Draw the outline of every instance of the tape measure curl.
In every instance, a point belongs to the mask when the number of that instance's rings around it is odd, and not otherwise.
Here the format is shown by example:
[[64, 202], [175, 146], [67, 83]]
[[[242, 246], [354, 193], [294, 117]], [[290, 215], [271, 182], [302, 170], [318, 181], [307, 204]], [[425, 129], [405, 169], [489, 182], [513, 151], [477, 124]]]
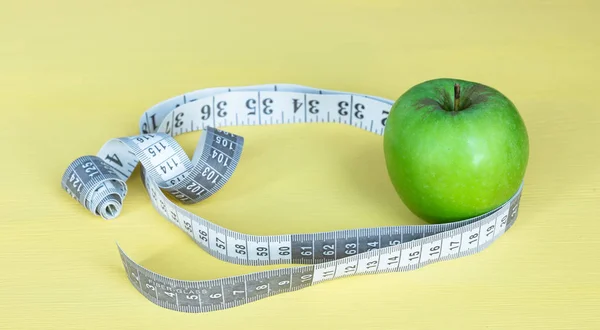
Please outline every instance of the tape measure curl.
[[[381, 135], [393, 101], [374, 96], [287, 84], [270, 84], [251, 86], [201, 89], [169, 99], [150, 108], [142, 116], [139, 123], [140, 135], [112, 139], [103, 145], [97, 154], [79, 157], [68, 166], [61, 180], [62, 188], [92, 213], [106, 219], [114, 219], [119, 215], [127, 192], [126, 184], [137, 164], [141, 163], [141, 177], [153, 205], [160, 214], [189, 235], [204, 251], [223, 261], [246, 265], [294, 264], [300, 266], [203, 281], [187, 281], [169, 278], [140, 266], [118, 248], [128, 279], [143, 296], [159, 306], [183, 312], [206, 312], [234, 307], [280, 293], [293, 291], [340, 277], [396, 271], [409, 271], [436, 262], [453, 259], [476, 253], [486, 248], [512, 226], [517, 216], [522, 187], [502, 206], [483, 215], [454, 223], [411, 226], [379, 227], [316, 233], [260, 236], [240, 233], [219, 226], [180, 207], [165, 196], [164, 190], [183, 204], [197, 203], [216, 193], [231, 177], [239, 161], [244, 143], [243, 137], [217, 128], [223, 126], [326, 122], [351, 125]], [[191, 161], [174, 138], [178, 134], [203, 130]]]

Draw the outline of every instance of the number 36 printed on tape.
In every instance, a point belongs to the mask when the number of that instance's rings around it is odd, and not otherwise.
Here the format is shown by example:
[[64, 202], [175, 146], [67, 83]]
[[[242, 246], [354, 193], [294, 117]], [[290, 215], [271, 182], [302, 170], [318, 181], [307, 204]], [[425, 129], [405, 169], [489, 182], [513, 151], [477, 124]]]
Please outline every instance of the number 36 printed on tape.
[[[142, 180], [154, 207], [160, 214], [189, 235], [204, 251], [223, 261], [246, 265], [295, 264], [299, 266], [203, 281], [187, 281], [169, 278], [140, 266], [118, 248], [128, 278], [136, 289], [150, 301], [165, 308], [186, 312], [205, 312], [229, 308], [281, 293], [293, 291], [336, 278], [354, 275], [409, 271], [432, 263], [466, 256], [483, 250], [509, 229], [516, 219], [522, 188], [499, 208], [481, 216], [447, 224], [381, 227], [313, 233], [264, 236], [244, 234], [227, 229], [189, 212], [167, 198], [165, 191], [184, 204], [197, 203], [211, 196], [227, 182], [238, 164], [244, 144], [243, 137], [216, 128], [221, 126], [299, 123], [337, 123], [350, 125], [381, 135], [393, 101], [372, 96], [285, 84], [203, 89], [172, 98], [154, 106], [144, 113], [139, 123], [140, 135], [112, 139], [103, 145], [97, 154], [79, 157], [69, 165], [62, 178], [62, 188], [90, 211], [106, 219], [116, 218], [120, 213], [127, 190], [126, 182], [139, 162]], [[202, 129], [196, 149], [191, 161], [173, 136]]]

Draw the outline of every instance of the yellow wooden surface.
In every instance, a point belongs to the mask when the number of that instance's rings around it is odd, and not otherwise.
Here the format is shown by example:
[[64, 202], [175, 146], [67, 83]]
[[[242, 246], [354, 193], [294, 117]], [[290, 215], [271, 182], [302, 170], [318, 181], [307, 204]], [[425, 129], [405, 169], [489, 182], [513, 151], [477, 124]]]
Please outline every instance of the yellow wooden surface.
[[[227, 329], [600, 329], [600, 151], [600, 64], [599, 1], [216, 1], [4, 1], [0, 2], [0, 128], [2, 188], [0, 194], [0, 329], [173, 329], [178, 328]], [[151, 304], [129, 285], [115, 246], [117, 240], [133, 258], [154, 271], [183, 279], [209, 279], [276, 267], [242, 267], [218, 261], [201, 251], [186, 235], [155, 213], [135, 172], [121, 217], [109, 222], [93, 216], [60, 189], [60, 176], [73, 158], [94, 153], [110, 138], [136, 134], [139, 116], [151, 105], [177, 94], [201, 88], [283, 82], [378, 95], [394, 99], [415, 83], [438, 77], [456, 77], [488, 84], [504, 92], [517, 104], [530, 132], [531, 152], [519, 217], [513, 228], [488, 249], [471, 257], [435, 264], [416, 271], [344, 278], [224, 311], [202, 314], [176, 313]], [[275, 234], [419, 223], [398, 200], [385, 173], [381, 137], [349, 127], [330, 125], [289, 125], [230, 128], [246, 138], [246, 147], [236, 174], [218, 195], [188, 209], [223, 226], [246, 233]], [[200, 133], [191, 133], [178, 138], [190, 155]]]

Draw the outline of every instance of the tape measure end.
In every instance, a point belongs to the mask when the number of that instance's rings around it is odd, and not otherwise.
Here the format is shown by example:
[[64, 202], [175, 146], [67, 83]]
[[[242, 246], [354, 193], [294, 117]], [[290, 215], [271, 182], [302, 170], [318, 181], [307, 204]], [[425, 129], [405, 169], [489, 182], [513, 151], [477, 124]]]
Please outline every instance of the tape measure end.
[[106, 220], [110, 220], [114, 219], [120, 215], [121, 207], [121, 206], [117, 201], [113, 200], [108, 200], [98, 206], [98, 211], [101, 217]]

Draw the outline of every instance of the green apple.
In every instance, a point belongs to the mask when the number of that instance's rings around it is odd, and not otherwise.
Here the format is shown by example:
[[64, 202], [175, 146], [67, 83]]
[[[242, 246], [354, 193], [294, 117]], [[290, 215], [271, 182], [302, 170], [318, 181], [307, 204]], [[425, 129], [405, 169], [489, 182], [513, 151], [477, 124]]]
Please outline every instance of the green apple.
[[529, 156], [529, 140], [524, 122], [515, 106], [507, 97], [497, 90], [479, 83], [456, 79], [441, 78], [423, 82], [411, 88], [398, 98], [391, 108], [384, 131], [384, 153], [387, 170], [393, 186], [403, 203], [417, 216], [430, 223], [444, 223], [457, 221], [480, 215], [499, 207], [517, 192], [524, 178]]

